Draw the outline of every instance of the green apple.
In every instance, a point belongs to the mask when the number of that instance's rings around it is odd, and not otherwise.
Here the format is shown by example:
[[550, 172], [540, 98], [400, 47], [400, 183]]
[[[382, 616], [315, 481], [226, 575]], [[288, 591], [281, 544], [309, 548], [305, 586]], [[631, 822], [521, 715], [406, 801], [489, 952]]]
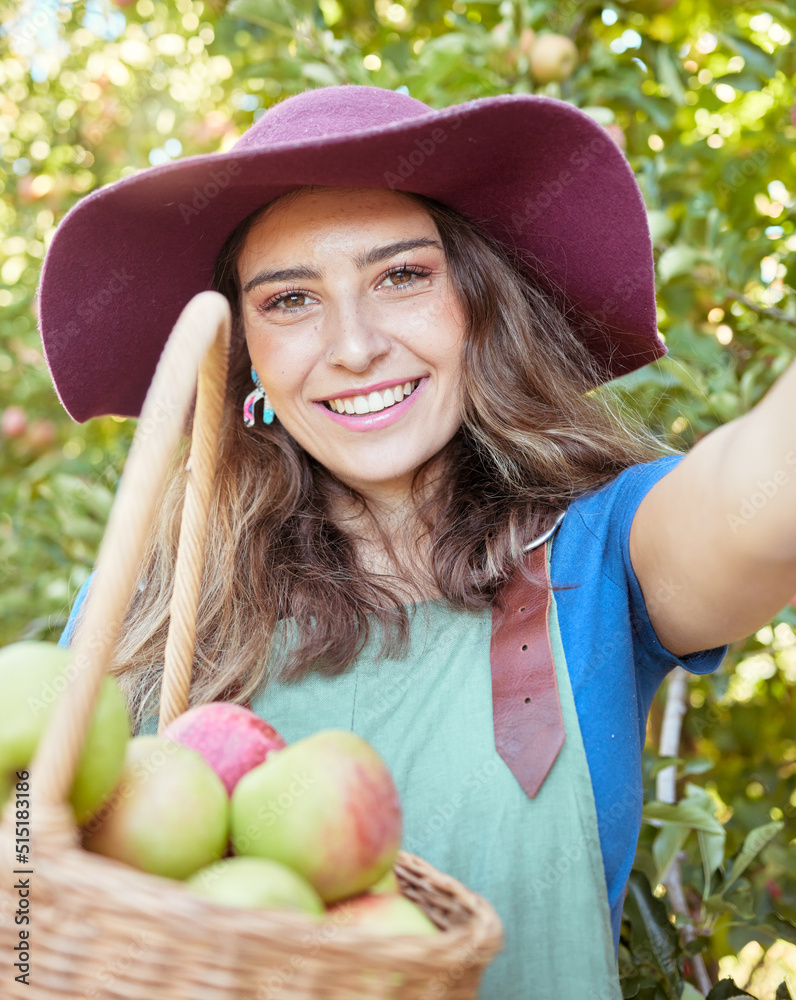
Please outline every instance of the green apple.
[[[14, 772], [28, 767], [52, 713], [54, 704], [76, 670], [70, 651], [50, 643], [26, 641], [0, 649], [0, 805], [12, 786]], [[114, 678], [109, 675], [104, 678], [78, 766], [69, 799], [79, 825], [92, 816], [114, 789], [122, 769], [126, 745], [130, 734], [129, 718], [123, 697]]]
[[578, 64], [578, 49], [569, 37], [557, 34], [544, 34], [536, 37], [530, 50], [529, 59], [530, 71], [535, 81], [541, 84], [564, 81], [572, 75]]
[[369, 888], [369, 893], [384, 894], [400, 894], [400, 885], [396, 875], [394, 869], [390, 869], [385, 875]]
[[407, 898], [397, 894], [388, 893], [382, 894], [366, 893], [330, 906], [326, 915], [326, 922], [337, 926], [356, 927], [380, 935], [431, 935], [440, 931], [419, 906]]
[[235, 853], [270, 858], [291, 867], [312, 884], [326, 904], [358, 894], [376, 883], [394, 864], [400, 847], [402, 824], [400, 801], [391, 774], [377, 751], [358, 735], [346, 730], [324, 730], [285, 747], [241, 777], [232, 795], [232, 842]]
[[84, 847], [151, 873], [177, 879], [184, 879], [223, 856], [227, 845], [229, 825], [229, 798], [223, 782], [198, 751], [152, 736], [141, 736], [128, 743], [121, 780], [110, 798], [84, 829]]
[[323, 916], [325, 908], [321, 898], [308, 882], [290, 868], [268, 859], [238, 856], [223, 859], [198, 871], [187, 880], [186, 884], [201, 895], [224, 905], [243, 908], [275, 908], [296, 910]]

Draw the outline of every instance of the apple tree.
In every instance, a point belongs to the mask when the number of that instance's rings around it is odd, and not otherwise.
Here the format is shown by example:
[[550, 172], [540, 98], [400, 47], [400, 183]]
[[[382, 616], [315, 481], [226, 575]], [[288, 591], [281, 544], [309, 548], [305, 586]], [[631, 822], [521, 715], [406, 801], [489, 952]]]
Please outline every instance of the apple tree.
[[[596, 119], [625, 153], [644, 193], [655, 248], [659, 326], [671, 351], [666, 358], [616, 382], [618, 403], [640, 413], [663, 439], [683, 451], [715, 427], [749, 410], [792, 361], [796, 344], [796, 273], [794, 105], [796, 12], [788, 3], [744, 0], [488, 0], [350, 0], [216, 0], [44, 0], [32, 7], [13, 0], [0, 28], [0, 250], [2, 449], [0, 460], [0, 626], [4, 640], [57, 637], [78, 587], [89, 574], [132, 433], [132, 421], [109, 417], [78, 426], [65, 417], [49, 381], [36, 330], [35, 287], [46, 248], [63, 213], [86, 193], [150, 165], [227, 148], [273, 102], [310, 87], [349, 82], [400, 88], [435, 107], [502, 93], [541, 93], [571, 101]], [[795, 971], [796, 887], [796, 607], [787, 607], [753, 637], [733, 645], [721, 671], [708, 678], [673, 676], [652, 708], [645, 761], [645, 819], [625, 910], [620, 956], [625, 996], [655, 1000], [737, 995], [712, 983], [729, 974], [758, 997], [773, 997], [787, 961]], [[772, 484], [760, 483], [761, 495], [736, 513], [742, 527]]]

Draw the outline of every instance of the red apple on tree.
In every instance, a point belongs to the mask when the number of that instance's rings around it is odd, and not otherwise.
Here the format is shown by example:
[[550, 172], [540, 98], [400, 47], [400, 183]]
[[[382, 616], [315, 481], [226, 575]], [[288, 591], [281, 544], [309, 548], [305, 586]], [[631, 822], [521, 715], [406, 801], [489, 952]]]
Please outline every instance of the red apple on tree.
[[248, 708], [232, 703], [214, 702], [193, 707], [173, 720], [164, 730], [161, 736], [198, 751], [220, 777], [230, 796], [243, 775], [266, 760], [271, 753], [283, 749], [287, 744], [277, 731]]
[[13, 405], [6, 408], [3, 412], [0, 425], [2, 430], [3, 436], [7, 438], [17, 438], [23, 436], [27, 428], [27, 419], [24, 409], [19, 406]]
[[360, 893], [378, 881], [394, 864], [401, 843], [402, 817], [398, 794], [388, 768], [374, 748], [356, 734], [343, 730], [325, 730], [291, 744], [245, 775], [238, 784], [232, 797], [232, 842], [235, 853], [271, 858], [294, 869], [312, 884], [326, 904]]

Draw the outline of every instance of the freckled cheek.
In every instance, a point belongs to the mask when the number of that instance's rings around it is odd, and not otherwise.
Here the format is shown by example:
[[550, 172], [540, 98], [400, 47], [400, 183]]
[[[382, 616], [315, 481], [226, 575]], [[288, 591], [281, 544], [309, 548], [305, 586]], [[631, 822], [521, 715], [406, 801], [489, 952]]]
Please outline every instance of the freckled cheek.
[[262, 379], [269, 396], [275, 405], [279, 399], [285, 403], [300, 402], [305, 384], [310, 377], [317, 361], [316, 353], [308, 342], [301, 338], [276, 334], [272, 336], [257, 336], [249, 340], [250, 355]]

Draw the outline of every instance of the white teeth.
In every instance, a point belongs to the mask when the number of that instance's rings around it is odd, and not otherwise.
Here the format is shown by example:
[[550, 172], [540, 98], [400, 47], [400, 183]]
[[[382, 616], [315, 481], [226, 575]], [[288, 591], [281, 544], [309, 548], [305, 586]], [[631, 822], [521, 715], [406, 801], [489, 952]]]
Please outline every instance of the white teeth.
[[350, 397], [329, 399], [327, 403], [330, 409], [339, 413], [360, 414], [374, 413], [390, 407], [401, 401], [413, 392], [419, 383], [418, 379], [380, 391], [373, 391], [367, 396], [361, 395]]

